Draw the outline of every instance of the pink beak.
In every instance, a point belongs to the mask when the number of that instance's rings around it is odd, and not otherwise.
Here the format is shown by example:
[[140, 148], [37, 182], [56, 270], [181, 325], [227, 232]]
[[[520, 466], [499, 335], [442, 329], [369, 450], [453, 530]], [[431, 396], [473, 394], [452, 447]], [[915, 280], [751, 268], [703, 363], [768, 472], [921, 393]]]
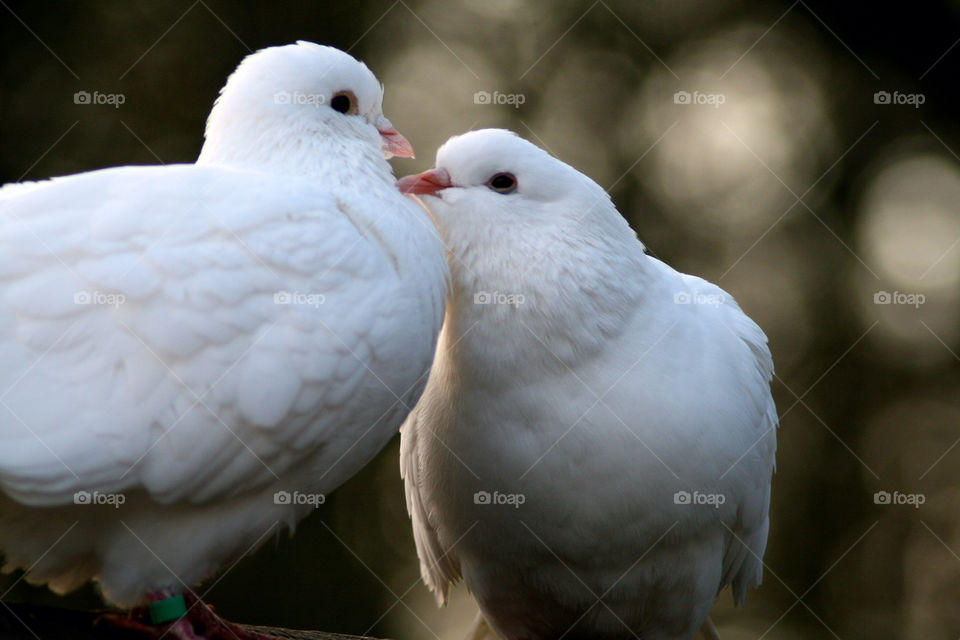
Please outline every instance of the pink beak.
[[409, 158], [414, 158], [414, 152], [411, 144], [393, 126], [384, 116], [377, 117], [376, 126], [381, 136], [381, 150], [386, 160], [392, 157]]
[[421, 173], [404, 177], [396, 182], [396, 186], [403, 194], [424, 195], [435, 195], [439, 191], [452, 186], [452, 184], [449, 174], [443, 169], [438, 168], [425, 171]]

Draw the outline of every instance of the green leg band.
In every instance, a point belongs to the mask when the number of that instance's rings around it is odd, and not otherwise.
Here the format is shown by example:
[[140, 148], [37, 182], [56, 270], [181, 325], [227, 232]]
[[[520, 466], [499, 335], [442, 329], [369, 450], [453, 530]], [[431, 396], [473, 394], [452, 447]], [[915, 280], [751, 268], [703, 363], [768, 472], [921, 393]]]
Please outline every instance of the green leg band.
[[149, 610], [151, 619], [154, 624], [160, 624], [181, 618], [187, 613], [184, 597], [181, 594], [167, 599], [152, 602], [149, 606]]

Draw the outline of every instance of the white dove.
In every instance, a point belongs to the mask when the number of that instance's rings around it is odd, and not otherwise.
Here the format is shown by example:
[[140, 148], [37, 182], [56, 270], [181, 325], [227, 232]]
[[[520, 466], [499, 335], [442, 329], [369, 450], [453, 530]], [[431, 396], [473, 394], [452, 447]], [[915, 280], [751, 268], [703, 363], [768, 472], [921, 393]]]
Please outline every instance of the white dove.
[[63, 593], [95, 579], [107, 601], [125, 608], [153, 602], [154, 622], [175, 619], [174, 634], [237, 637], [244, 632], [220, 625], [190, 588], [309, 514], [329, 493], [363, 466], [389, 441], [423, 390], [440, 328], [449, 275], [442, 241], [425, 210], [398, 192], [386, 156], [412, 156], [412, 148], [381, 113], [382, 88], [367, 67], [344, 52], [307, 41], [254, 52], [230, 76], [209, 116], [203, 149], [196, 164], [107, 169], [35, 183], [9, 185], [0, 190], [0, 521], [0, 547], [6, 570], [25, 569], [25, 579]]
[[738, 604], [761, 581], [778, 419], [769, 387], [773, 368], [764, 333], [723, 290], [697, 277], [681, 274], [648, 254], [602, 188], [582, 174], [507, 130], [480, 130], [452, 138], [438, 150], [435, 169], [398, 181], [401, 191], [419, 195], [435, 217], [449, 248], [453, 288], [427, 389], [401, 430], [401, 470], [423, 577], [442, 605], [451, 584], [462, 576], [493, 631], [506, 640], [688, 639], [704, 624], [718, 592], [730, 584]]

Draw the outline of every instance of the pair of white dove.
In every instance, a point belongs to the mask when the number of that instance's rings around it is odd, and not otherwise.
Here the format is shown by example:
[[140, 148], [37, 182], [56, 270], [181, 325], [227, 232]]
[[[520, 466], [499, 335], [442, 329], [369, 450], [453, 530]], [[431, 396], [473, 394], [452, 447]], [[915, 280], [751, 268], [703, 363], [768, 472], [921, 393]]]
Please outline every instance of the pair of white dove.
[[[412, 157], [412, 148], [381, 113], [382, 88], [366, 66], [337, 49], [303, 42], [254, 52], [231, 74], [209, 117], [202, 152], [194, 165], [124, 167], [5, 187], [0, 192], [0, 542], [5, 569], [62, 594], [94, 579], [108, 602], [138, 612], [112, 621], [146, 636], [182, 638], [261, 638], [216, 616], [191, 589], [257, 547], [282, 526], [291, 528], [381, 449], [403, 421], [401, 467], [424, 579], [443, 602], [450, 584], [462, 576], [482, 607], [475, 635], [495, 633], [505, 640], [561, 638], [689, 638], [704, 624], [717, 592], [732, 583], [737, 601], [761, 578], [777, 420], [769, 389], [772, 365], [763, 333], [721, 289], [650, 258], [602, 189], [590, 179], [507, 131], [485, 129], [454, 138], [439, 150], [436, 168], [395, 184], [386, 157]], [[430, 214], [400, 191], [420, 195]]]

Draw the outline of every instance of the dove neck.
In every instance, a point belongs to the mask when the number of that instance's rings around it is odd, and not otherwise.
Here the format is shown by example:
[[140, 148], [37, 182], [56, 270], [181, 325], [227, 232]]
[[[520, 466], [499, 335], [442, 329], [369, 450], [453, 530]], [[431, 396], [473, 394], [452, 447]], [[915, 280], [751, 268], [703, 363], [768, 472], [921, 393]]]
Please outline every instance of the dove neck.
[[494, 266], [487, 260], [471, 261], [467, 251], [463, 261], [451, 260], [454, 291], [448, 306], [442, 344], [452, 345], [444, 355], [455, 371], [470, 371], [479, 378], [468, 383], [483, 386], [497, 385], [505, 381], [529, 382], [551, 373], [575, 370], [602, 354], [632, 327], [640, 315], [651, 312], [648, 297], [659, 285], [640, 244], [634, 240], [630, 244], [605, 254], [585, 255], [581, 252], [547, 256], [518, 250], [515, 264], [509, 257]]
[[321, 135], [311, 131], [291, 133], [287, 128], [267, 127], [249, 129], [256, 132], [245, 136], [232, 136], [221, 130], [208, 131], [206, 141], [197, 160], [197, 165], [211, 165], [322, 180], [330, 186], [355, 184], [372, 179], [381, 184], [392, 186], [394, 179], [390, 165], [382, 156], [379, 147], [379, 140], [368, 140], [349, 137]]

